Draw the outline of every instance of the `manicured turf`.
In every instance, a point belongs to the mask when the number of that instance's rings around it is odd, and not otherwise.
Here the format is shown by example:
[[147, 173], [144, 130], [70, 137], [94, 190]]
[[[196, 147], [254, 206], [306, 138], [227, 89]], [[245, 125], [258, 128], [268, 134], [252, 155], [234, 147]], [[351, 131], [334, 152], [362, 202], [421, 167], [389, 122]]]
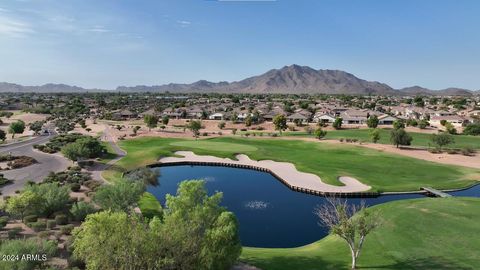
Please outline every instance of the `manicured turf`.
[[214, 142], [207, 140], [197, 140], [195, 141], [189, 140], [182, 141], [171, 143], [171, 145], [205, 150], [214, 149], [218, 151], [235, 152], [241, 153], [255, 151], [257, 150], [257, 148], [246, 144], [227, 143], [221, 142]]
[[[478, 237], [480, 220], [480, 198], [426, 198], [421, 199], [397, 201], [375, 206], [372, 210], [380, 211], [383, 225], [367, 237], [359, 262], [358, 269], [477, 269], [480, 264], [480, 237]], [[264, 270], [283, 270], [300, 269], [304, 270], [335, 269], [349, 269], [350, 254], [346, 244], [340, 238], [329, 236], [319, 241], [299, 248], [278, 249], [244, 248], [241, 256], [241, 260], [257, 266]]]
[[153, 194], [146, 192], [145, 192], [140, 199], [138, 203], [138, 205], [143, 215], [144, 216], [148, 218], [152, 218], [155, 216], [161, 217], [162, 213], [162, 207], [158, 200], [157, 200]]
[[[371, 141], [369, 133], [371, 131], [368, 129], [344, 129], [340, 130], [333, 130], [327, 132], [326, 139], [337, 139], [344, 138], [357, 139], [360, 141]], [[480, 136], [454, 135], [455, 143], [448, 146], [448, 147], [453, 148], [458, 148], [469, 147], [473, 148], [480, 149]], [[431, 134], [411, 132], [407, 132], [413, 137], [412, 145], [415, 146], [430, 147], [428, 146], [434, 147], [434, 144], [430, 141]], [[380, 129], [380, 141], [377, 143], [386, 144], [391, 144], [390, 139], [390, 135], [391, 129]], [[286, 136], [306, 136], [313, 137], [313, 135], [309, 135], [305, 132], [284, 132], [283, 134]]]
[[[423, 186], [430, 186], [441, 189], [465, 187], [480, 179], [480, 171], [461, 167], [449, 166], [382, 152], [357, 146], [332, 144], [291, 140], [240, 138], [225, 137], [205, 140], [191, 140], [166, 138], [143, 138], [121, 141], [120, 146], [127, 151], [127, 155], [113, 166], [110, 171], [104, 173], [105, 178], [112, 180], [121, 176], [121, 172], [156, 162], [162, 156], [170, 156], [177, 150], [189, 150], [201, 155], [211, 155], [222, 157], [234, 158], [236, 153], [246, 153], [251, 159], [262, 160], [268, 159], [294, 163], [299, 170], [316, 174], [320, 176], [324, 182], [336, 185], [342, 184], [336, 179], [340, 176], [352, 176], [365, 183], [372, 186], [374, 191], [407, 191], [418, 190]], [[238, 145], [248, 146], [248, 150], [257, 148], [257, 151], [239, 151]], [[201, 147], [194, 147], [198, 143]], [[206, 144], [210, 147], [202, 147]]]

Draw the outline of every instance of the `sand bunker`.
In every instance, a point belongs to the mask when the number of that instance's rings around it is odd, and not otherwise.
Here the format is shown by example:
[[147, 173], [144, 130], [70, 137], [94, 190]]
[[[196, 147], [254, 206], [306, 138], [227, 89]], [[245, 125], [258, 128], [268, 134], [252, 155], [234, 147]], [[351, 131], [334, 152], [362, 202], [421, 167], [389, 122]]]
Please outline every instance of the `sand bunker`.
[[217, 163], [234, 164], [250, 166], [266, 169], [272, 172], [278, 177], [282, 179], [286, 184], [292, 187], [311, 190], [320, 192], [335, 193], [351, 193], [368, 191], [371, 187], [362, 183], [355, 178], [343, 176], [339, 177], [339, 181], [345, 185], [343, 186], [336, 186], [324, 183], [318, 176], [310, 173], [299, 172], [292, 163], [282, 162], [278, 162], [270, 160], [265, 160], [259, 161], [251, 160], [248, 156], [241, 154], [236, 156], [237, 160], [233, 160], [228, 158], [220, 158], [212, 156], [203, 156], [197, 155], [190, 151], [178, 151], [175, 154], [183, 157], [166, 157], [159, 160], [160, 163], [165, 164], [169, 163], [172, 164], [186, 162], [196, 162]]

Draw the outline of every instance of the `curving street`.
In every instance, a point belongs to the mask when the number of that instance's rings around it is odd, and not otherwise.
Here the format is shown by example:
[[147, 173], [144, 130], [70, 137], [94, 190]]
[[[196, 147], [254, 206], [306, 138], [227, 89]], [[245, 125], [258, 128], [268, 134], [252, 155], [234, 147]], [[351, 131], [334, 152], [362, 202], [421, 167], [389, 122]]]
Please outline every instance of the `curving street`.
[[2, 196], [8, 196], [14, 194], [16, 190], [21, 190], [28, 181], [40, 182], [51, 172], [57, 172], [65, 170], [72, 163], [59, 154], [47, 154], [33, 149], [33, 144], [42, 144], [50, 140], [50, 139], [57, 134], [52, 130], [50, 130], [49, 135], [43, 136], [39, 136], [27, 141], [14, 143], [6, 146], [0, 147], [0, 154], [4, 155], [9, 153], [13, 155], [24, 155], [32, 157], [36, 159], [38, 163], [27, 167], [13, 170], [3, 171], [1, 172], [5, 178], [15, 181], [11, 184], [1, 187]]

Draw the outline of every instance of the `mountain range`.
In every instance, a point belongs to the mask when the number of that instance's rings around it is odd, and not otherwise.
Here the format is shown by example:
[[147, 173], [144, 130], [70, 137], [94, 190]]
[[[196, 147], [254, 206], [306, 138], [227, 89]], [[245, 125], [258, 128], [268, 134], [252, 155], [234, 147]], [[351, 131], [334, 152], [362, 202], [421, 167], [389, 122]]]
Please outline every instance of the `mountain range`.
[[[133, 86], [119, 86], [114, 91], [127, 92], [167, 92], [176, 93], [199, 92], [207, 93], [211, 92], [232, 93], [279, 93], [283, 94], [292, 93], [299, 93], [314, 94], [318, 93], [333, 94], [374, 95], [460, 95], [465, 96], [480, 95], [480, 90], [476, 91], [458, 88], [449, 88], [441, 90], [433, 90], [417, 86], [400, 89], [395, 89], [386, 84], [380, 82], [364, 80], [344, 71], [336, 70], [316, 70], [307, 66], [292, 65], [277, 69], [273, 69], [261, 75], [251, 77], [240, 81], [228, 82], [211, 82], [202, 80], [189, 84], [169, 83], [171, 84], [148, 86], [143, 85]], [[47, 84], [40, 86], [23, 86], [18, 84], [6, 83], [0, 83], [0, 92], [63, 92], [108, 91], [110, 90], [92, 89], [85, 89], [80, 87], [61, 84]]]

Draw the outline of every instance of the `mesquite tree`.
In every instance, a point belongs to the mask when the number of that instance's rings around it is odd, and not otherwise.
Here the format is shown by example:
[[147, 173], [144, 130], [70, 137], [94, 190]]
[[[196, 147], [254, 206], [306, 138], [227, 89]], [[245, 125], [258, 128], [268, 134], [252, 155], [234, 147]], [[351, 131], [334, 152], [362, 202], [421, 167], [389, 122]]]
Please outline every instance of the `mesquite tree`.
[[359, 205], [349, 205], [346, 200], [341, 200], [333, 198], [327, 198], [327, 203], [317, 207], [314, 212], [320, 220], [321, 224], [327, 227], [331, 233], [336, 235], [345, 240], [349, 247], [352, 259], [351, 268], [356, 270], [356, 264], [367, 235], [374, 229], [379, 226], [380, 222], [378, 215], [368, 210], [363, 202]]

